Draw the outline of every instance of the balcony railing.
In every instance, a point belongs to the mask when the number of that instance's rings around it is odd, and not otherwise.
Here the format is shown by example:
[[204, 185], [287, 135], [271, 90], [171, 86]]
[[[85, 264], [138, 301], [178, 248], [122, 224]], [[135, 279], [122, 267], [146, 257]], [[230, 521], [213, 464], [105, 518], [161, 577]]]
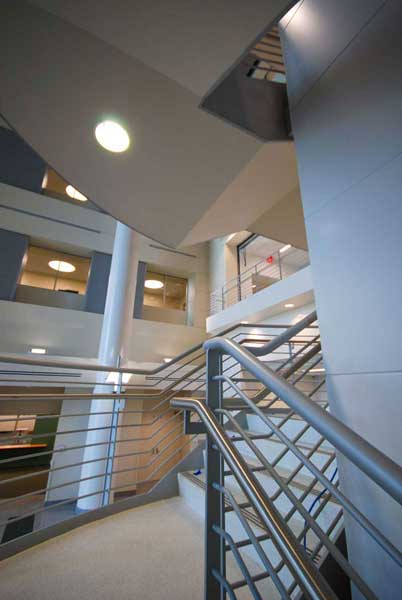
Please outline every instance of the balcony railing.
[[293, 274], [309, 265], [309, 256], [307, 251], [302, 250], [295, 248], [283, 251], [282, 249], [263, 259], [242, 272], [237, 276], [227, 282], [221, 287], [213, 291], [210, 296], [210, 307], [209, 314], [213, 315], [235, 304]]

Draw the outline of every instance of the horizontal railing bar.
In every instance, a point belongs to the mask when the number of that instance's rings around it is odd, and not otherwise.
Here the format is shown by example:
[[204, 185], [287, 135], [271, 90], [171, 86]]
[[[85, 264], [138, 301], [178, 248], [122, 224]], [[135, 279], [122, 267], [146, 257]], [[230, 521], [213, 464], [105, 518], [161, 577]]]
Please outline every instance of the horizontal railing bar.
[[188, 400], [181, 400], [177, 399], [172, 401], [172, 406], [188, 409], [196, 410], [203, 421], [209, 434], [217, 445], [225, 460], [232, 470], [244, 492], [253, 500], [253, 507], [258, 513], [260, 518], [271, 534], [273, 541], [283, 557], [285, 557], [289, 567], [306, 593], [314, 599], [328, 600], [336, 598], [328, 584], [316, 570], [314, 566], [305, 553], [301, 551], [294, 535], [282, 519], [275, 506], [271, 504], [259, 482], [249, 470], [242, 456], [230, 442], [225, 433], [210, 410], [206, 406], [196, 399]]
[[[34, 515], [59, 507], [76, 502], [82, 499], [99, 495], [103, 495], [104, 491], [102, 488], [102, 490], [78, 496], [49, 505], [43, 507], [37, 510], [31, 510], [25, 513], [23, 513], [15, 517], [10, 518], [3, 522], [0, 522], [0, 527], [14, 522], [18, 521], [27, 516]], [[131, 486], [127, 483], [123, 485], [110, 487], [110, 491], [114, 491], [124, 489]], [[135, 486], [142, 485], [140, 484], [148, 483], [149, 478], [139, 481], [134, 482]], [[181, 450], [189, 443], [191, 443], [196, 436], [192, 436], [194, 437], [179, 450]], [[172, 457], [178, 452], [176, 452], [171, 455]], [[11, 541], [6, 543], [11, 543], [12, 539]]]
[[[86, 428], [78, 429], [66, 430], [51, 432], [46, 432], [38, 434], [29, 434], [16, 438], [15, 436], [1, 439], [2, 444], [18, 439], [19, 443], [22, 440], [44, 438], [75, 434], [80, 433], [88, 433], [96, 431], [100, 431], [109, 430], [112, 426], [111, 424], [103, 426], [92, 428]], [[113, 429], [125, 429], [129, 428], [142, 427], [152, 425], [150, 424], [135, 423], [137, 424], [121, 424], [113, 425]], [[140, 440], [145, 439], [151, 439], [144, 436], [144, 438], [139, 438]], [[171, 418], [173, 419], [178, 414], [174, 414]], [[92, 415], [93, 416], [98, 414], [95, 411]], [[18, 448], [18, 443], [14, 445]]]
[[[282, 598], [286, 598], [286, 592], [283, 584], [278, 574], [258, 540], [256, 535], [242, 513], [240, 506], [233, 494], [233, 493], [226, 488], [216, 484], [214, 486], [228, 501], [232, 507], [244, 530], [248, 536], [260, 560], [272, 579]], [[274, 541], [271, 534], [271, 540]]]
[[[239, 389], [238, 392], [244, 400], [263, 421], [281, 440], [285, 445], [317, 478], [339, 501], [344, 508], [388, 554], [396, 563], [402, 566], [402, 554], [359, 510], [341, 491], [337, 489], [312, 461], [311, 462], [279, 428]], [[328, 413], [320, 408], [319, 410], [328, 416]], [[237, 388], [235, 384], [231, 383], [232, 387]], [[305, 401], [310, 399], [304, 395]], [[291, 388], [296, 392], [299, 391], [295, 388]], [[313, 427], [319, 431], [317, 426]]]
[[[252, 544], [251, 540], [249, 539], [245, 539], [234, 543], [239, 548], [240, 548], [248, 546]], [[271, 538], [270, 534], [261, 534], [263, 535], [256, 536], [256, 538], [259, 543], [265, 541], [270, 540]], [[230, 547], [226, 547], [226, 550], [230, 550]]]
[[368, 598], [372, 600], [376, 600], [375, 596], [364, 581], [347, 560], [342, 553], [326, 535], [319, 525], [293, 492], [290, 486], [285, 483], [266, 458], [262, 452], [250, 438], [250, 437], [231, 415], [225, 411], [225, 415], [229, 418], [232, 424], [242, 437], [244, 441], [256, 456], [262, 465], [264, 465], [270, 476], [282, 490], [282, 492], [296, 508], [298, 512], [302, 516], [309, 527], [322, 542], [339, 565], [353, 582], [356, 587]]
[[222, 538], [224, 539], [227, 544], [230, 548], [240, 570], [243, 575], [248, 586], [255, 600], [263, 600], [253, 581], [248, 570], [244, 561], [239, 551], [237, 546], [234, 541], [232, 536], [226, 531], [217, 525], [213, 525], [212, 530]]
[[[24, 499], [28, 497], [32, 497], [42, 493], [45, 494], [58, 489], [72, 485], [78, 484], [82, 482], [103, 478], [107, 475], [106, 470], [104, 472], [94, 475], [66, 482], [54, 486], [43, 488], [22, 494], [18, 496], [10, 498], [7, 498], [0, 500], [0, 506], [1, 506]], [[119, 473], [131, 471], [135, 472], [145, 470], [149, 468], [167, 451], [171, 444], [168, 444], [156, 457], [153, 461], [149, 461], [147, 464], [140, 467], [133, 467], [128, 469], [112, 471], [109, 475], [118, 475]], [[0, 523], [0, 527], [6, 523], [11, 522], [11, 519], [5, 522]], [[180, 451], [187, 445], [185, 444], [178, 450]], [[176, 442], [182, 434], [173, 440]], [[127, 483], [122, 487], [127, 487]], [[176, 452], [171, 455], [176, 455]], [[107, 461], [107, 456], [104, 460]]]
[[[88, 444], [83, 444], [78, 446], [74, 446], [65, 448], [51, 450], [33, 454], [28, 454], [23, 456], [15, 457], [8, 459], [4, 459], [0, 461], [0, 466], [6, 463], [14, 462], [32, 458], [33, 456], [37, 457], [60, 452], [64, 452], [81, 449], [83, 448], [92, 447], [109, 444], [109, 440]], [[122, 444], [130, 442], [138, 442], [149, 441], [154, 436], [146, 436], [148, 437], [138, 438], [117, 439], [114, 444]]]
[[257, 359], [249, 352], [237, 344], [225, 338], [214, 338], [205, 343], [205, 349], [216, 349], [232, 356], [252, 374], [259, 378], [269, 389], [287, 402], [290, 407], [294, 410], [323, 435], [327, 438], [329, 442], [354, 463], [374, 481], [390, 494], [398, 503], [402, 505], [402, 468], [359, 435], [314, 402], [265, 365], [261, 365]]
[[[0, 354], [0, 363], [21, 364], [44, 367], [56, 367], [87, 371], [96, 371], [108, 373], [126, 373], [134, 375], [153, 375], [162, 371], [170, 368], [182, 359], [203, 348], [203, 342], [201, 342], [172, 358], [171, 362], [162, 364], [152, 369], [139, 369], [127, 367], [116, 367], [108, 365], [95, 364], [91, 363], [65, 361], [53, 359], [47, 359], [28, 357], [10, 354]], [[286, 329], [290, 325], [272, 324], [250, 324], [238, 323], [222, 331], [220, 335], [225, 335], [239, 328], [259, 328]]]

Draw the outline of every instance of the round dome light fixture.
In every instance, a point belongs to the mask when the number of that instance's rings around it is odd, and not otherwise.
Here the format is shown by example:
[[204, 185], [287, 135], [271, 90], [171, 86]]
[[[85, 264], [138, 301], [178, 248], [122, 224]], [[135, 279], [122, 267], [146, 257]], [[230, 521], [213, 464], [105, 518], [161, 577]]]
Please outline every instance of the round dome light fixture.
[[66, 189], [65, 190], [67, 195], [73, 199], [84, 202], [88, 200], [86, 196], [85, 196], [71, 185], [67, 185]]
[[164, 283], [161, 281], [153, 279], [149, 279], [145, 281], [145, 287], [149, 289], [154, 289], [154, 290], [163, 288], [164, 287]]
[[77, 268], [72, 264], [68, 262], [64, 261], [56, 260], [50, 260], [48, 264], [49, 267], [59, 272], [68, 273], [74, 272]]
[[114, 121], [107, 120], [98, 124], [95, 129], [95, 135], [96, 139], [101, 146], [110, 152], [119, 153], [126, 151], [130, 145], [130, 138], [126, 130], [121, 125]]

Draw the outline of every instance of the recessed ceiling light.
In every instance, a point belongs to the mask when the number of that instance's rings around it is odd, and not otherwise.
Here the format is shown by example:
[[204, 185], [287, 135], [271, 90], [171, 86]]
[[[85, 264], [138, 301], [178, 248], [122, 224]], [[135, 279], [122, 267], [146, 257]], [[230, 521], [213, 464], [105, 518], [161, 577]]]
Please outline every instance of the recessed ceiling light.
[[284, 246], [279, 250], [280, 253], [284, 253], [285, 252], [292, 247], [290, 244], [288, 244]]
[[76, 200], [84, 202], [87, 201], [87, 197], [82, 194], [71, 185], [67, 185], [66, 190], [65, 190], [68, 196]]
[[286, 308], [292, 308], [296, 305], [292, 303], [291, 303], [287, 303], [283, 306]]
[[172, 358], [166, 357], [162, 360], [166, 363], [170, 363], [172, 360]]
[[37, 347], [34, 347], [30, 348], [29, 352], [33, 354], [46, 354], [47, 351], [46, 348]]
[[145, 281], [145, 287], [149, 289], [160, 289], [164, 287], [164, 283], [162, 281], [151, 279], [149, 279]]
[[48, 266], [53, 269], [60, 272], [70, 273], [75, 271], [76, 267], [72, 264], [68, 262], [64, 261], [56, 260], [53, 260], [49, 261]]
[[250, 323], [247, 321], [241, 321], [241, 325], [242, 323], [244, 325]]
[[325, 368], [314, 368], [309, 370], [310, 373], [318, 373], [325, 372]]
[[101, 146], [107, 150], [116, 153], [120, 153], [126, 151], [130, 145], [130, 138], [126, 130], [118, 123], [110, 120], [106, 120], [98, 124], [95, 129], [95, 135], [96, 139]]

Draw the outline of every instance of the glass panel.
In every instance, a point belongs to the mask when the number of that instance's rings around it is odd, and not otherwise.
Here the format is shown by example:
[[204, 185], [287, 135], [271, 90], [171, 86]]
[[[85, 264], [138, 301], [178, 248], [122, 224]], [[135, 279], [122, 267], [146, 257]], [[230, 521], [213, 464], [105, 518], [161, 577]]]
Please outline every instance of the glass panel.
[[146, 275], [144, 290], [144, 306], [179, 310], [186, 311], [187, 284], [187, 280], [179, 277], [148, 271]]
[[[87, 282], [90, 264], [89, 258], [66, 254], [61, 252], [35, 246], [31, 246], [28, 251], [26, 258], [22, 275], [20, 281], [20, 285], [35, 287], [51, 290], [62, 291], [84, 295], [86, 291]], [[52, 263], [55, 268], [50, 267], [48, 263]]]
[[169, 276], [166, 276], [166, 283], [165, 308], [171, 308], [179, 310], [186, 310], [187, 281], [181, 278]]
[[147, 272], [146, 274], [144, 292], [144, 305], [154, 307], [164, 307], [165, 282], [166, 275], [153, 272]]

